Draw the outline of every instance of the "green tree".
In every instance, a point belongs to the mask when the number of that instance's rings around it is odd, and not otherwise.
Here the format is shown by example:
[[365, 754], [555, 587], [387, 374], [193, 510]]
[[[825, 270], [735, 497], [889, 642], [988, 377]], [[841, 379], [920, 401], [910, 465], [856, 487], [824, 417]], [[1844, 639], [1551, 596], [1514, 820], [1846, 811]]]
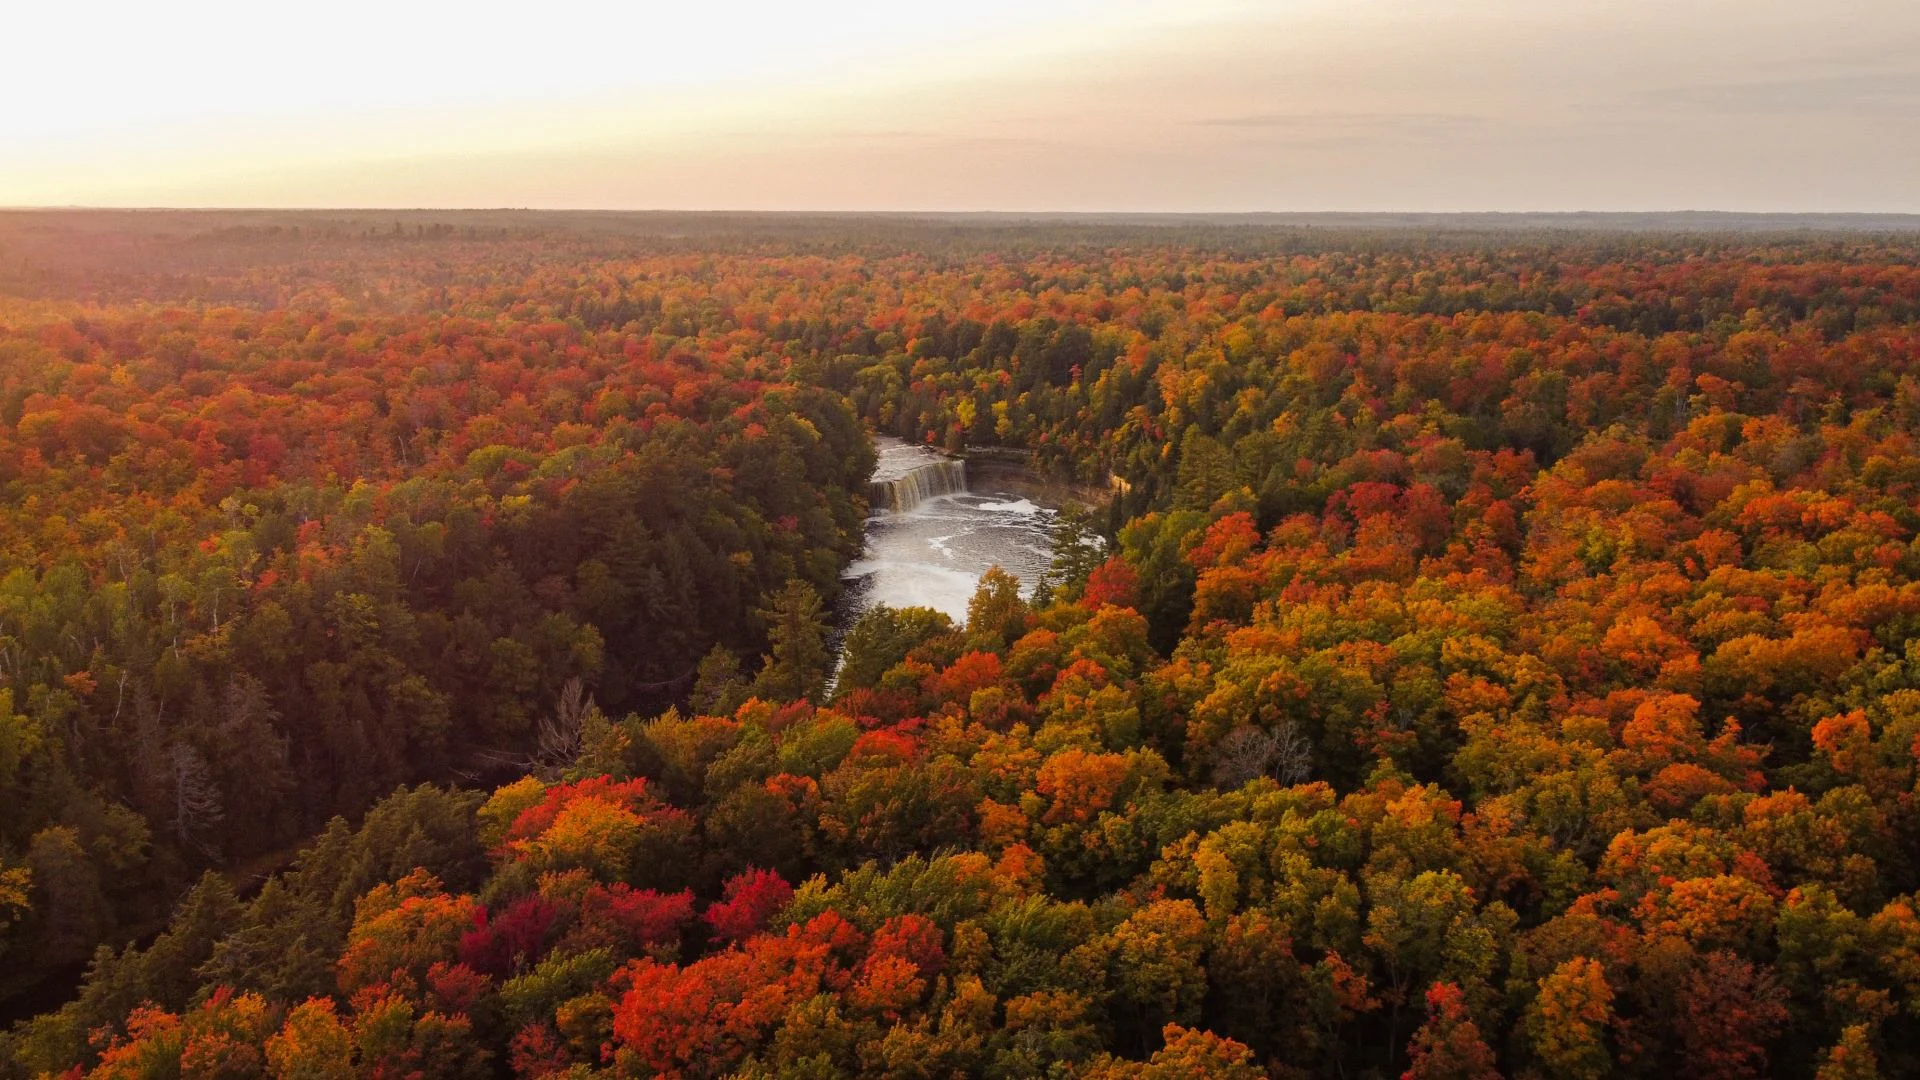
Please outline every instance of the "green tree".
[[42, 965], [71, 963], [86, 956], [93, 943], [99, 940], [111, 917], [98, 868], [73, 827], [54, 826], [35, 835], [25, 858], [38, 896], [34, 908], [41, 916], [35, 935]]
[[1177, 472], [1178, 504], [1181, 509], [1207, 510], [1223, 495], [1238, 486], [1239, 482], [1232, 453], [1217, 440], [1203, 434], [1198, 427], [1188, 427], [1181, 441]]
[[840, 693], [876, 686], [885, 672], [905, 659], [916, 648], [935, 638], [954, 631], [953, 623], [945, 614], [933, 609], [921, 607], [892, 608], [882, 603], [864, 613], [849, 631], [843, 643], [843, 658], [835, 690]]
[[968, 646], [975, 649], [1000, 652], [1026, 632], [1032, 613], [1019, 593], [1020, 585], [1018, 578], [995, 565], [984, 573], [968, 605], [966, 627]]
[[755, 695], [772, 701], [817, 700], [830, 673], [831, 658], [827, 645], [829, 631], [819, 593], [806, 583], [795, 578], [765, 599], [765, 606], [758, 613], [768, 626], [769, 652], [752, 687]]
[[742, 677], [739, 657], [733, 651], [717, 643], [701, 660], [696, 670], [696, 676], [689, 703], [694, 712], [700, 715], [729, 716], [748, 698], [750, 684]]
[[1130, 1029], [1145, 1033], [1165, 1023], [1197, 1023], [1208, 977], [1202, 963], [1206, 940], [1205, 923], [1196, 906], [1188, 900], [1160, 900], [1141, 908], [1113, 930], [1110, 938], [1115, 986], [1119, 999], [1132, 1007]]

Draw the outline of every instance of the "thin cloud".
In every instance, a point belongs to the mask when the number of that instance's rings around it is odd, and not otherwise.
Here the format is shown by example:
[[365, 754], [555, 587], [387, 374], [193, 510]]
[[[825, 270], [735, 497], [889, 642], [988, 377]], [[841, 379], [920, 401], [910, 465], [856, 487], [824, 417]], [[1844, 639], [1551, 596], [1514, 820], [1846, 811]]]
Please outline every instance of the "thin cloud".
[[1242, 145], [1265, 145], [1298, 149], [1320, 148], [1327, 150], [1365, 145], [1426, 145], [1453, 140], [1487, 129], [1489, 124], [1483, 117], [1461, 114], [1397, 112], [1393, 113], [1259, 113], [1208, 118], [1192, 122], [1193, 127], [1233, 133], [1235, 142]]
[[1920, 72], [1903, 72], [1819, 76], [1676, 86], [1637, 92], [1628, 97], [1638, 105], [1730, 114], [1843, 113], [1851, 115], [1897, 113], [1910, 118], [1920, 114]]
[[767, 143], [780, 142], [813, 144], [823, 140], [874, 142], [895, 142], [938, 138], [942, 135], [937, 131], [906, 129], [848, 129], [819, 132], [802, 128], [795, 129], [755, 128], [716, 132], [713, 137], [729, 140]]
[[939, 137], [937, 132], [922, 130], [900, 129], [884, 130], [851, 130], [833, 133], [833, 137], [845, 140], [870, 141], [897, 141], [926, 139]]
[[1260, 113], [1199, 119], [1193, 122], [1197, 126], [1257, 129], [1323, 134], [1337, 132], [1385, 132], [1400, 133], [1438, 128], [1458, 128], [1478, 126], [1485, 122], [1484, 118], [1466, 114], [1408, 113]]

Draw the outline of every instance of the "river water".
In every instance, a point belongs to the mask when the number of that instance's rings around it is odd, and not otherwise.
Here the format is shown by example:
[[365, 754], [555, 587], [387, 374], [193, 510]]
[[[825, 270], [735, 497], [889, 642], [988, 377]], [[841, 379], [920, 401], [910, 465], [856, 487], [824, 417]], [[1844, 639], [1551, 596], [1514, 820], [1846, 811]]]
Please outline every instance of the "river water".
[[995, 564], [1020, 579], [1023, 595], [1029, 595], [1052, 560], [1053, 530], [1059, 518], [1055, 511], [991, 483], [972, 491], [957, 461], [885, 436], [875, 440], [880, 460], [873, 479], [875, 511], [866, 524], [866, 549], [843, 575], [848, 587], [842, 607], [843, 627], [875, 605], [931, 607], [961, 623], [981, 575]]

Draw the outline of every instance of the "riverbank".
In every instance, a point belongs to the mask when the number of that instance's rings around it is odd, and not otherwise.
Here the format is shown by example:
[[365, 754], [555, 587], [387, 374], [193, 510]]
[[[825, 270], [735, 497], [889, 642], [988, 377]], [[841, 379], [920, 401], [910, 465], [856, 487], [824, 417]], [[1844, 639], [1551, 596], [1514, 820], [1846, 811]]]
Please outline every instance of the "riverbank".
[[1107, 489], [1050, 478], [1036, 471], [1031, 464], [1031, 452], [1015, 448], [997, 447], [971, 448], [960, 456], [966, 463], [968, 486], [975, 490], [995, 490], [1007, 492], [1068, 513], [1081, 513], [1104, 510], [1114, 494]]

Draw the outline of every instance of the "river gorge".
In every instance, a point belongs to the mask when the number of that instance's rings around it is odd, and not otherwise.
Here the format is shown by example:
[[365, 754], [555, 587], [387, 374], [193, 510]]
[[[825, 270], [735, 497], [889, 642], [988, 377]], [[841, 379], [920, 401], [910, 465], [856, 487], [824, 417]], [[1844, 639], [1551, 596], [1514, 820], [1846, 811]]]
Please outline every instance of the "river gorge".
[[1056, 509], [1035, 503], [1011, 471], [999, 467], [986, 473], [979, 490], [970, 489], [967, 462], [884, 436], [875, 440], [880, 460], [870, 482], [871, 515], [866, 525], [866, 548], [843, 574], [848, 587], [841, 613], [844, 626], [877, 604], [931, 607], [961, 623], [981, 575], [996, 565], [1020, 578], [1023, 593], [1029, 596], [1053, 558], [1053, 530], [1059, 518]]

